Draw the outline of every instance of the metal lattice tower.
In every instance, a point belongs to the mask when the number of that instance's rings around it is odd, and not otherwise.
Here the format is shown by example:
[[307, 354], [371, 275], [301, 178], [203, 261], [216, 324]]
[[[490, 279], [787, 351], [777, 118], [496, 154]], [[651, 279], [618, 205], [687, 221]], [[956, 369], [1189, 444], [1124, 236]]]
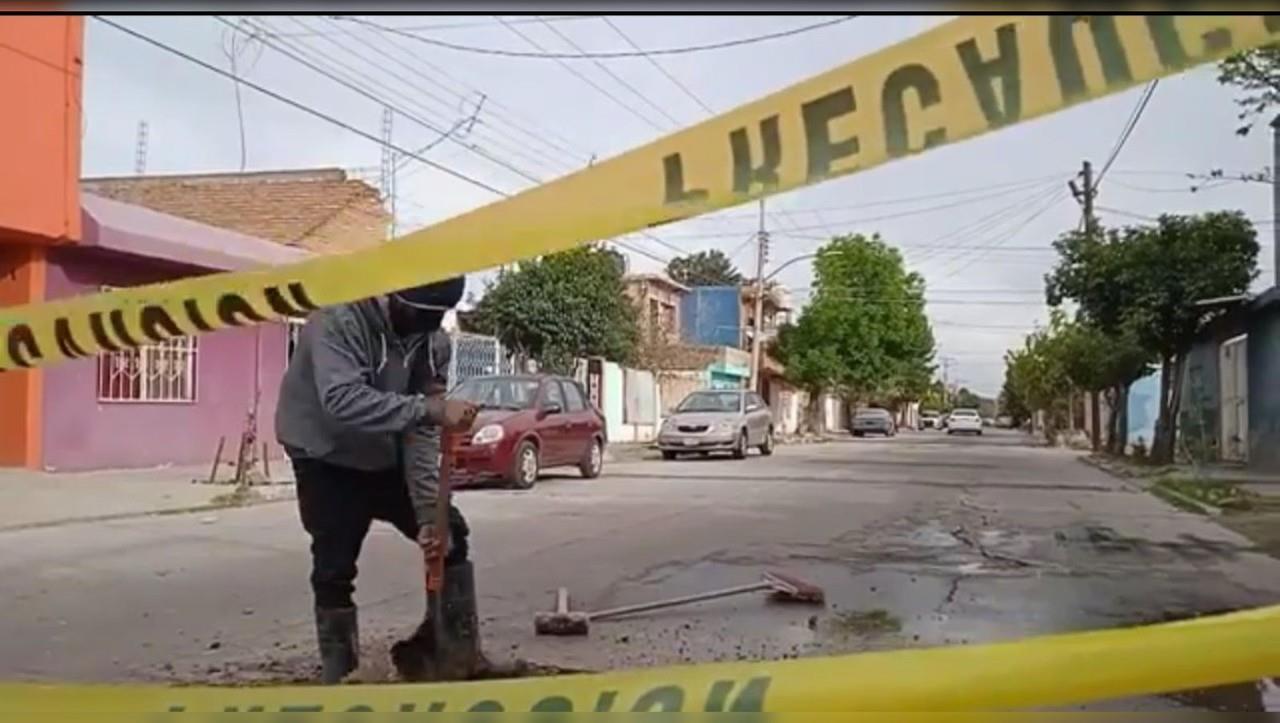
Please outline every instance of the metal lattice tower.
[[396, 175], [397, 155], [392, 146], [393, 121], [394, 115], [393, 110], [389, 107], [384, 107], [382, 125], [382, 142], [379, 186], [383, 201], [388, 207], [391, 217], [389, 232], [389, 238], [394, 238], [396, 234]]
[[144, 120], [140, 120], [138, 126], [135, 153], [135, 175], [141, 175], [145, 174], [148, 149], [148, 123]]

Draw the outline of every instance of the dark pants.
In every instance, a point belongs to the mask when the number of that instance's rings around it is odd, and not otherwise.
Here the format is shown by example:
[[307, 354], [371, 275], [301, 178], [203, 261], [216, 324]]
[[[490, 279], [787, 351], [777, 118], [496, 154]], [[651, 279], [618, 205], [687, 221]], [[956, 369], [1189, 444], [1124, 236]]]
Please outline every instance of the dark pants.
[[[391, 524], [410, 540], [416, 540], [419, 528], [400, 469], [372, 472], [346, 468], [311, 459], [293, 459], [299, 508], [302, 524], [311, 537], [312, 570], [310, 579], [317, 609], [353, 608], [354, 581], [357, 574], [357, 559], [372, 520], [381, 520]], [[469, 528], [460, 511], [450, 506], [450, 548], [445, 564], [452, 565], [467, 561]]]

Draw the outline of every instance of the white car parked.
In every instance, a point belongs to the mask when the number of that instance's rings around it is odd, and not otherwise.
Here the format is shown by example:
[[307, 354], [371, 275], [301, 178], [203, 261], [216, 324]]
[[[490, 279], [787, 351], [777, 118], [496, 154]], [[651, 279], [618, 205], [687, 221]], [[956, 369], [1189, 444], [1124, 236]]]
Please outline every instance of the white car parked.
[[949, 414], [947, 422], [947, 434], [968, 433], [982, 435], [983, 431], [982, 420], [977, 410], [971, 409], [955, 409]]

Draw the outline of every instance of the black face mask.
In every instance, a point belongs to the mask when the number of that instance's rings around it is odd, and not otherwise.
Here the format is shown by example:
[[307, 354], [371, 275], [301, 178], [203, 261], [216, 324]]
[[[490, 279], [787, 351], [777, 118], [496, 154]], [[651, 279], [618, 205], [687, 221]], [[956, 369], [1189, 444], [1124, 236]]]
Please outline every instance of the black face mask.
[[418, 309], [405, 304], [392, 297], [390, 301], [389, 315], [392, 327], [396, 334], [401, 337], [406, 337], [418, 334], [434, 332], [441, 328], [445, 312], [437, 309]]

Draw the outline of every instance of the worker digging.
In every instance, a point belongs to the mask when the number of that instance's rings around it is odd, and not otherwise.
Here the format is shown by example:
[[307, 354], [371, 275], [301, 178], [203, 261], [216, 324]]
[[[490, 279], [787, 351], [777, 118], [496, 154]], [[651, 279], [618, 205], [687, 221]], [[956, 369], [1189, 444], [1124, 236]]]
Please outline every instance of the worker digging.
[[462, 298], [466, 279], [458, 277], [317, 311], [307, 319], [281, 385], [275, 431], [294, 466], [301, 522], [311, 539], [311, 582], [323, 683], [337, 684], [360, 665], [357, 608], [353, 598], [357, 559], [372, 521], [383, 520], [420, 545], [435, 579], [429, 582], [428, 618], [411, 638], [396, 646], [393, 661], [404, 678], [446, 674], [468, 678], [480, 663], [473, 576], [468, 556], [468, 524], [441, 484], [442, 430], [466, 431], [472, 424], [478, 409], [470, 403], [445, 398], [451, 344], [441, 329], [443, 318]]

